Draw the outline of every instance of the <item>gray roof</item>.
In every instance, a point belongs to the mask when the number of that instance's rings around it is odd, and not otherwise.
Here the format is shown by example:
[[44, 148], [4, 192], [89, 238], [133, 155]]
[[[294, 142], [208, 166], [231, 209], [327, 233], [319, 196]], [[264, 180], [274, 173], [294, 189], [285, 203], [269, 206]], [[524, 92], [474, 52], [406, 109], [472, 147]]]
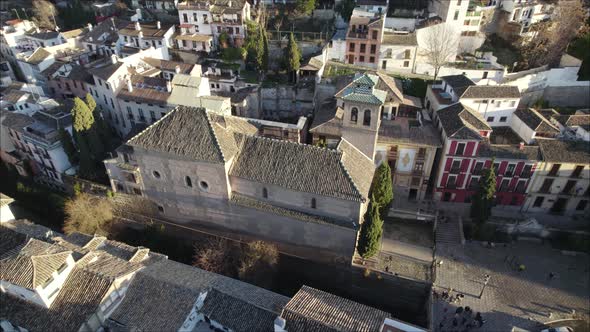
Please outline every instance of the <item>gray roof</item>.
[[[113, 313], [111, 318], [124, 326], [114, 330], [127, 330], [136, 328], [141, 331], [148, 331], [177, 330], [189, 314], [192, 306], [200, 293], [214, 289], [225, 294], [231, 294], [231, 298], [240, 304], [245, 313], [250, 313], [249, 319], [255, 321], [271, 315], [251, 316], [253, 307], [257, 308], [254, 312], [259, 313], [258, 309], [273, 313], [274, 317], [278, 316], [289, 299], [283, 296], [253, 285], [177, 262], [166, 260], [162, 260], [150, 265], [138, 272], [125, 297], [121, 304]], [[213, 305], [215, 301], [209, 304]]]
[[322, 331], [357, 332], [370, 332], [379, 331], [385, 319], [390, 317], [389, 314], [380, 310], [342, 298], [307, 286], [303, 286], [288, 303], [280, 316], [286, 320], [286, 329], [290, 332], [306, 332], [311, 331], [318, 332]]
[[0, 226], [0, 260], [4, 258], [12, 255], [16, 253], [15, 249], [16, 250], [20, 249], [27, 241], [28, 237], [24, 234], [15, 231], [9, 228], [5, 227], [3, 222]]
[[102, 62], [103, 63], [98, 64], [93, 67], [88, 69], [88, 73], [92, 75], [96, 76], [104, 80], [108, 80], [122, 65], [123, 67], [123, 62], [119, 62], [119, 61], [114, 64], [112, 63], [110, 58]]
[[493, 157], [501, 159], [535, 160], [540, 160], [539, 147], [537, 146], [526, 145], [521, 148], [517, 145], [502, 145], [490, 144], [487, 141], [480, 145], [479, 156], [484, 157]]
[[438, 132], [431, 122], [423, 121], [423, 125], [412, 127], [407, 119], [399, 119], [399, 118], [393, 121], [383, 120], [379, 129], [378, 140], [379, 143], [401, 143], [441, 147], [442, 143]]
[[16, 254], [5, 258], [0, 261], [0, 280], [6, 281], [24, 288], [33, 289], [44, 284], [51, 276], [52, 272], [56, 271], [65, 262], [72, 252], [67, 250], [63, 247], [34, 239], [29, 239], [28, 243]]
[[485, 121], [478, 112], [472, 110], [460, 103], [456, 103], [439, 110], [436, 113], [446, 134], [449, 138], [482, 140], [479, 131], [490, 131], [492, 129]]
[[85, 34], [81, 39], [84, 42], [96, 44], [104, 44], [109, 45], [114, 42], [118, 40], [118, 30], [126, 27], [129, 23], [129, 21], [122, 20], [116, 17], [112, 17], [112, 18], [102, 21], [92, 28], [92, 30]]
[[566, 141], [550, 139], [537, 139], [537, 142], [540, 148], [543, 160], [547, 162], [556, 162], [582, 164], [587, 163], [590, 158], [590, 147], [588, 142], [582, 141]]
[[[314, 114], [314, 118], [312, 123], [310, 127], [310, 132], [314, 132], [316, 131], [327, 134], [329, 133], [336, 136], [341, 136], [342, 119], [343, 113], [343, 109], [337, 106], [337, 100], [334, 98], [331, 98], [324, 100], [318, 109]], [[318, 130], [316, 129], [320, 127], [324, 127]]]
[[377, 72], [377, 76], [380, 78], [375, 87], [380, 90], [386, 91], [387, 93], [386, 101], [393, 101], [397, 98], [399, 102], [403, 102], [404, 98], [403, 91], [403, 86], [401, 80], [392, 77], [388, 75], [383, 73]]
[[405, 34], [391, 33], [386, 33], [383, 34], [382, 45], [408, 45], [417, 46], [417, 38], [415, 32]]
[[233, 331], [240, 332], [274, 331], [274, 320], [278, 317], [277, 313], [259, 307], [254, 303], [250, 303], [215, 289], [211, 289], [207, 294], [203, 307], [198, 311], [210, 319], [217, 322]]
[[461, 96], [469, 86], [473, 86], [476, 84], [464, 75], [449, 75], [447, 76], [442, 76], [441, 79], [445, 81], [448, 85], [452, 87], [455, 93], [459, 96]]
[[354, 201], [363, 201], [367, 199], [374, 169], [373, 163], [359, 151], [343, 139], [337, 150], [326, 149], [309, 145], [260, 137], [248, 136], [241, 136], [240, 152], [230, 171], [231, 176], [242, 178], [257, 182], [278, 186], [296, 191], [304, 192]]
[[590, 115], [584, 114], [579, 115], [557, 115], [553, 117], [561, 124], [566, 127], [578, 126], [586, 130], [586, 131], [590, 131]]
[[543, 116], [533, 109], [518, 109], [513, 113], [517, 117], [523, 122], [531, 129], [537, 132], [558, 134], [559, 130], [554, 126]]
[[28, 36], [36, 39], [47, 40], [54, 39], [58, 37], [59, 36], [59, 32], [55, 31], [47, 31], [45, 32], [33, 33], [28, 35]]
[[464, 93], [459, 96], [462, 98], [483, 98], [487, 99], [494, 98], [520, 98], [520, 93], [518, 87], [514, 86], [500, 85], [495, 85], [485, 86], [476, 85], [467, 87]]
[[232, 135], [220, 127], [216, 132], [205, 109], [182, 106], [178, 106], [156, 123], [128, 141], [129, 145], [159, 152], [168, 153], [201, 161], [216, 163], [223, 163], [231, 158], [236, 152], [236, 145]]
[[24, 219], [19, 219], [17, 220], [13, 220], [6, 222], [2, 223], [3, 229], [11, 229], [11, 230], [24, 235], [28, 237], [37, 239], [45, 241], [49, 240], [58, 234], [52, 230], [44, 226], [36, 224]]
[[44, 60], [52, 54], [50, 53], [43, 48], [39, 46], [27, 59], [26, 57], [26, 61], [27, 63], [36, 64], [34, 65], [39, 64]]

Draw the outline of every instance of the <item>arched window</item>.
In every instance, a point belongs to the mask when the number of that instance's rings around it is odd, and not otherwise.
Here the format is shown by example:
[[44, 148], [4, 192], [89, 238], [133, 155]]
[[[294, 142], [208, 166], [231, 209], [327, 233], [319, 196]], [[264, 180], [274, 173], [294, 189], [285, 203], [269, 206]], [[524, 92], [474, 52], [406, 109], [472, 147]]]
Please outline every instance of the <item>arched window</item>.
[[358, 109], [355, 107], [351, 109], [351, 114], [350, 121], [353, 123], [357, 123], [358, 115]]
[[315, 209], [316, 207], [316, 200], [317, 199], [313, 198], [311, 200], [311, 208]]
[[267, 188], [263, 188], [262, 190], [262, 194], [263, 198], [266, 198], [264, 199], [268, 198], [268, 193]]
[[371, 110], [368, 110], [368, 109], [364, 111], [363, 125], [366, 126], [370, 126], [371, 122]]
[[186, 184], [188, 187], [192, 187], [192, 181], [190, 177], [188, 176], [186, 176], [185, 179]]

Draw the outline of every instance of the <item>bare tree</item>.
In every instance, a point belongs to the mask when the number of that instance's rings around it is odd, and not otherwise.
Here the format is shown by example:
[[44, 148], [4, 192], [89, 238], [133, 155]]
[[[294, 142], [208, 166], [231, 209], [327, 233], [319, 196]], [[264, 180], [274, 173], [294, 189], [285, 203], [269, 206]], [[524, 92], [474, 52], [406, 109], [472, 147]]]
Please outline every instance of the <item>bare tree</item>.
[[58, 15], [54, 5], [50, 2], [46, 0], [33, 0], [33, 20], [39, 28], [55, 30], [57, 27], [55, 21], [55, 17]]
[[446, 23], [441, 23], [428, 28], [429, 30], [425, 32], [423, 40], [423, 45], [421, 45], [421, 56], [425, 57], [425, 62], [434, 68], [434, 81], [437, 78], [441, 68], [454, 59], [452, 58], [457, 54], [459, 43], [459, 39], [456, 31]]
[[237, 267], [239, 263], [239, 246], [225, 239], [219, 238], [212, 238], [203, 243], [195, 245], [194, 249], [193, 266], [212, 272], [225, 275], [231, 277], [237, 277]]
[[262, 241], [254, 241], [242, 246], [242, 254], [240, 258], [240, 266], [238, 270], [239, 278], [242, 280], [253, 283], [261, 287], [270, 288], [273, 282], [279, 257], [279, 253], [277, 247], [270, 243]]
[[95, 234], [107, 235], [113, 218], [113, 214], [111, 202], [105, 198], [90, 195], [85, 193], [81, 193], [65, 203], [65, 211], [66, 217], [64, 225], [64, 233], [69, 234], [76, 231], [87, 234]]

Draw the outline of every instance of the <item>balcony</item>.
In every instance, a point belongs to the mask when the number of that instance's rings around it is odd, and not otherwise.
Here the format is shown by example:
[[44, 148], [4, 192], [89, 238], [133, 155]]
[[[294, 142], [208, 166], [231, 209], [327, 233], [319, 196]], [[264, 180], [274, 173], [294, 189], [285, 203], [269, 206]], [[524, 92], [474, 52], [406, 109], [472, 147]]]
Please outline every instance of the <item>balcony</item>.
[[347, 36], [348, 38], [363, 39], [368, 39], [368, 34], [369, 34], [368, 30], [366, 31], [359, 30], [355, 31], [350, 31]]

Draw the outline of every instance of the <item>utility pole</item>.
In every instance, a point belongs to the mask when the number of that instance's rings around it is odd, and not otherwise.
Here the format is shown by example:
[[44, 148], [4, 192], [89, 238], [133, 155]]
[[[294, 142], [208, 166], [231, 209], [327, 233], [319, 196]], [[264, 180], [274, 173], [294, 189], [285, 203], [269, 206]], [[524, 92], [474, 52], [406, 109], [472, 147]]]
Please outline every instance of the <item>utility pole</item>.
[[487, 273], [484, 277], [484, 283], [480, 293], [478, 297], [480, 299], [482, 298], [484, 291], [490, 279], [490, 275], [488, 274]]

